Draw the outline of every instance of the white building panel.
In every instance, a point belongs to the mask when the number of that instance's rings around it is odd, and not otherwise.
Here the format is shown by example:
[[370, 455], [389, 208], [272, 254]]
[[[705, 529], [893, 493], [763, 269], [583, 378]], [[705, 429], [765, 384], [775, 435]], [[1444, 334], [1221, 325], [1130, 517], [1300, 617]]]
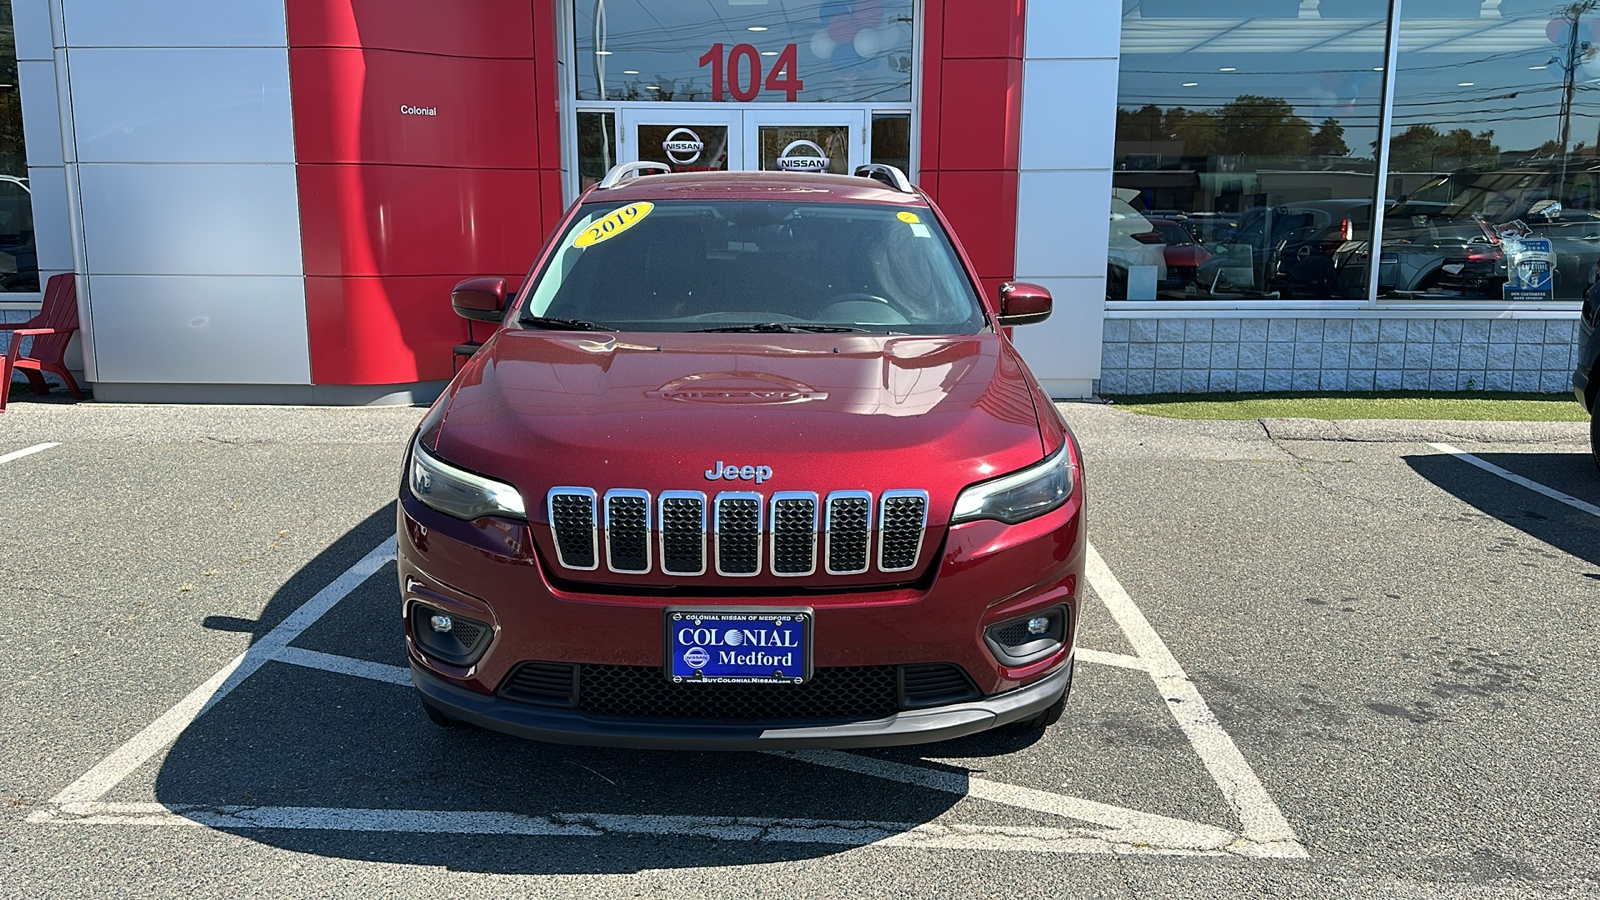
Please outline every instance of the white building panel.
[[[1115, 142], [1117, 61], [1101, 59], [1077, 60], [1025, 60], [1020, 145], [1020, 168], [1025, 171], [1047, 169], [1105, 169]], [[1109, 98], [1104, 87], [1110, 85]]]
[[54, 44], [50, 15], [50, 0], [12, 0], [12, 7], [16, 52], [19, 61], [40, 60], [52, 60]]
[[287, 47], [284, 0], [62, 0], [70, 47]]
[[1048, 393], [1055, 398], [1089, 397], [1092, 379], [1099, 377], [1102, 347], [1102, 321], [1104, 305], [1104, 276], [1097, 278], [1060, 278], [1042, 277], [1025, 279], [1051, 290], [1054, 303], [1052, 316], [1044, 322], [1014, 329], [1015, 344]]
[[78, 161], [83, 162], [294, 162], [287, 50], [283, 49], [73, 49], [69, 50]]
[[293, 277], [187, 276], [150, 277], [94, 275], [92, 282], [99, 379], [107, 382], [164, 383], [309, 384], [310, 378], [303, 281]]
[[1077, 276], [1104, 277], [1107, 261], [1111, 180], [1110, 169], [1047, 171], [1021, 171], [1019, 185], [1016, 278], [1029, 281], [1040, 278]]
[[[288, 165], [83, 165], [79, 167], [88, 270], [93, 274], [136, 274], [295, 275], [303, 274], [294, 166]], [[103, 299], [96, 293], [97, 310]]]
[[1116, 59], [1120, 54], [1120, 38], [1123, 3], [1104, 0], [1079, 0], [1075, 2], [1060, 0], [1031, 0], [1026, 10], [1025, 56], [1029, 59]]
[[25, 61], [18, 64], [18, 88], [21, 100], [27, 161], [30, 166], [62, 166], [63, 159], [55, 66], [53, 61]]
[[69, 271], [74, 268], [71, 228], [68, 213], [68, 200], [64, 168], [58, 167], [30, 168], [29, 179], [32, 192], [34, 226], [39, 267], [41, 271], [41, 286], [46, 278], [46, 272]]

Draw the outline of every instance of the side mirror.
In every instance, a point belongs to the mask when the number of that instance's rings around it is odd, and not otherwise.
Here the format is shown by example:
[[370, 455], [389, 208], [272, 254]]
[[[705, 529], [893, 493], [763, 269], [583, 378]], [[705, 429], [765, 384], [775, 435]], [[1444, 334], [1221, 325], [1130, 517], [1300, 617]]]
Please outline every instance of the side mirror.
[[460, 282], [453, 289], [451, 297], [452, 306], [457, 314], [470, 320], [485, 321], [498, 321], [504, 314], [507, 284], [505, 278], [479, 277]]
[[1050, 292], [1044, 287], [1034, 284], [1018, 282], [1009, 282], [1001, 286], [998, 325], [1008, 327], [1042, 322], [1051, 315], [1053, 301]]
[[1530, 210], [1530, 215], [1543, 217], [1548, 221], [1553, 221], [1561, 216], [1564, 208], [1559, 201], [1552, 199], [1537, 201]]

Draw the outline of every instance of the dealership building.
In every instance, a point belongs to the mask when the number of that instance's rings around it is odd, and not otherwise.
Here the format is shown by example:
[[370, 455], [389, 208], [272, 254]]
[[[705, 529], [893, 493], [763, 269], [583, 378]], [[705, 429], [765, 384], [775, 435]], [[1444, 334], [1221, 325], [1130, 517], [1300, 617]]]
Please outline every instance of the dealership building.
[[502, 0], [13, 0], [1, 3], [0, 147], [0, 316], [13, 323], [31, 316], [51, 275], [77, 272], [82, 370], [101, 401], [364, 403], [431, 399], [454, 370], [453, 348], [475, 337], [448, 304], [449, 287], [467, 276], [500, 275], [518, 283], [569, 203], [617, 161], [656, 160], [680, 170], [753, 169], [847, 172], [871, 162], [901, 166], [947, 213], [991, 296], [1007, 280], [1038, 282], [1055, 295], [1054, 316], [1015, 335], [1031, 367], [1055, 397], [1172, 391], [1415, 389], [1569, 391], [1579, 306], [1600, 255], [1600, 23], [1589, 0]]

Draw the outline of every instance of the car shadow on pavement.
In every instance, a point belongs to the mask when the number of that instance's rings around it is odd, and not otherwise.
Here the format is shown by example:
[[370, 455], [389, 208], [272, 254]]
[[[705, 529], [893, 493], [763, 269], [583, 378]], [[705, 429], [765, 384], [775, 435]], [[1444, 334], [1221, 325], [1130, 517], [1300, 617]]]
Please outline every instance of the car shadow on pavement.
[[[943, 816], [965, 794], [967, 771], [918, 758], [917, 748], [873, 753], [879, 758], [917, 766], [945, 780], [941, 790], [764, 753], [668, 752], [549, 745], [470, 728], [442, 730], [427, 720], [411, 686], [273, 661], [249, 677], [184, 730], [154, 772], [154, 799], [182, 815], [198, 815], [211, 826], [267, 845], [317, 855], [495, 873], [630, 873], [645, 869], [757, 863], [822, 857], [906, 831]], [[392, 562], [377, 571], [291, 646], [402, 667], [405, 654]], [[277, 593], [256, 622], [213, 616], [206, 626], [262, 636], [393, 532], [393, 506], [377, 511], [296, 573]], [[1038, 738], [1000, 733], [935, 746], [973, 756], [1013, 752]], [[248, 810], [298, 818], [296, 827], [235, 826], [207, 815]], [[152, 786], [135, 776], [105, 799], [147, 800]], [[985, 813], [985, 820], [1002, 825], [1041, 824], [1027, 812], [1001, 809]], [[373, 829], [373, 816], [389, 815], [388, 824]]]
[[[1568, 554], [1600, 567], [1600, 519], [1447, 454], [1408, 455], [1403, 459], [1419, 475], [1480, 511]], [[1594, 505], [1600, 505], [1600, 479], [1587, 452], [1566, 453], [1474, 453], [1479, 459]], [[1512, 552], [1511, 547], [1490, 547], [1488, 552]]]

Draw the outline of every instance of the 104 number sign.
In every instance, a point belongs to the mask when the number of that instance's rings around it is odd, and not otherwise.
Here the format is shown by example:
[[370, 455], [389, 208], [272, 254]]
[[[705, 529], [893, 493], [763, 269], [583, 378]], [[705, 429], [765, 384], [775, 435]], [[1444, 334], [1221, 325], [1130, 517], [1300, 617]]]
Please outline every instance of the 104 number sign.
[[775, 67], [762, 78], [761, 55], [752, 44], [737, 44], [724, 56], [724, 43], [715, 43], [699, 60], [699, 67], [711, 66], [712, 101], [724, 100], [724, 90], [739, 102], [749, 102], [755, 99], [761, 90], [785, 92], [787, 102], [796, 102], [798, 94], [804, 86], [797, 73], [797, 44], [786, 44], [775, 60]]

